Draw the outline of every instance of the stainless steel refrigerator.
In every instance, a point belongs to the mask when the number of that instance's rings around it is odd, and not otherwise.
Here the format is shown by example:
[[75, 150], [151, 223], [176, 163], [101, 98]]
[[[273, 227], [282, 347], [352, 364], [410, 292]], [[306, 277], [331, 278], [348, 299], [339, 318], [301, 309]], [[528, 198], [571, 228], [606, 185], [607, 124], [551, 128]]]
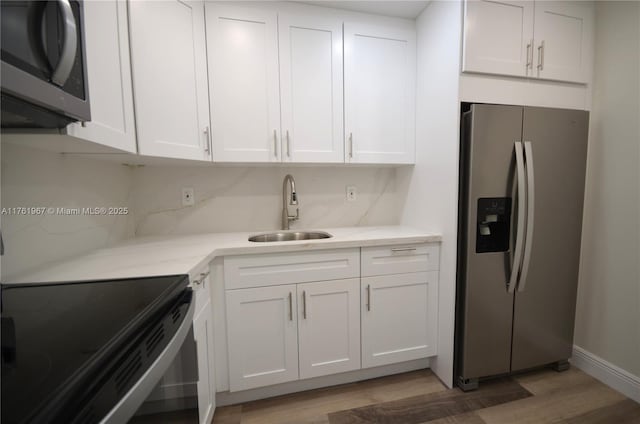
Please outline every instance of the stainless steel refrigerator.
[[455, 368], [456, 383], [464, 390], [477, 388], [479, 379], [551, 364], [558, 370], [567, 369], [572, 347], [580, 250], [589, 115], [587, 111], [483, 104], [463, 104], [460, 169]]

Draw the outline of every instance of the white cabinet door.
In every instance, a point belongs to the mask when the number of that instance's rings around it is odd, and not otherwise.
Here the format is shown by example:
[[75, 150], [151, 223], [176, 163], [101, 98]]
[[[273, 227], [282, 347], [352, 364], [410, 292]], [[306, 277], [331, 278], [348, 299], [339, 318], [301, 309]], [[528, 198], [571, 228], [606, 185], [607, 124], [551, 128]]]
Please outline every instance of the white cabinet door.
[[588, 68], [591, 64], [590, 50], [593, 43], [593, 4], [589, 2], [563, 1], [536, 1], [535, 6], [536, 69], [538, 78], [584, 83], [588, 81]]
[[291, 381], [298, 379], [298, 363], [296, 285], [282, 285], [260, 288], [230, 290], [226, 292], [229, 374], [230, 392]]
[[206, 2], [207, 41], [212, 132], [215, 161], [230, 162], [272, 162], [281, 160], [280, 141], [280, 111], [278, 69], [277, 14], [273, 11], [217, 4]]
[[432, 356], [436, 354], [437, 314], [437, 291], [438, 271], [431, 271], [362, 278], [362, 367], [367, 368]]
[[214, 353], [213, 340], [211, 303], [208, 301], [193, 323], [194, 339], [196, 343], [196, 349], [198, 369], [198, 378], [197, 387], [198, 397], [199, 423], [204, 424], [208, 424], [212, 421], [215, 410], [215, 396], [216, 392], [215, 387], [214, 362], [213, 357]]
[[204, 6], [202, 2], [186, 0], [161, 1], [129, 1], [129, 8], [134, 94], [139, 153], [145, 155], [189, 159], [210, 160], [208, 97], [204, 18]]
[[413, 163], [415, 159], [415, 74], [416, 66], [415, 27], [400, 28], [388, 26], [344, 23], [345, 125], [345, 161], [353, 163]]
[[298, 284], [297, 288], [298, 298], [298, 312], [299, 356], [300, 378], [309, 378], [360, 369], [360, 282], [358, 278], [334, 281]]
[[533, 24], [534, 5], [533, 1], [504, 1], [466, 0], [465, 5], [463, 55], [463, 71], [519, 76], [527, 76], [532, 70], [531, 60], [533, 52]]
[[320, 17], [309, 14], [283, 13], [278, 15], [279, 31], [280, 84], [282, 112], [282, 149], [283, 161], [300, 162], [344, 162], [343, 119], [343, 98], [342, 21], [336, 18]]
[[110, 0], [108, 1], [89, 1], [84, 3], [86, 56], [91, 112], [91, 121], [83, 124], [77, 123], [70, 124], [67, 128], [67, 134], [129, 152], [137, 152], [133, 105], [131, 70], [129, 51], [129, 38], [126, 1], [120, 0]]

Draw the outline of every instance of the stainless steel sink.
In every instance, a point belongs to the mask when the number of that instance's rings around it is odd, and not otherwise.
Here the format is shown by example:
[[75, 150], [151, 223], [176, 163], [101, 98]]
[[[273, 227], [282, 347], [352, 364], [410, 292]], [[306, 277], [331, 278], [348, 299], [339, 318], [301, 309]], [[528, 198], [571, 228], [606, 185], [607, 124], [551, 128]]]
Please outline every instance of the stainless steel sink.
[[301, 240], [324, 239], [333, 237], [328, 233], [319, 231], [309, 232], [284, 232], [279, 232], [263, 234], [256, 235], [249, 237], [248, 241], [253, 242], [276, 242], [287, 241]]

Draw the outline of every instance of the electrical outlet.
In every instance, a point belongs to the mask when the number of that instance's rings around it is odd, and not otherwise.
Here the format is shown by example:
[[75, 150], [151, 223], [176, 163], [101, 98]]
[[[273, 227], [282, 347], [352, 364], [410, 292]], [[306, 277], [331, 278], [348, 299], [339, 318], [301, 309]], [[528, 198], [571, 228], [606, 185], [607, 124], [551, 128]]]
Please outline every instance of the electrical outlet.
[[182, 206], [193, 206], [195, 203], [195, 196], [194, 189], [192, 188], [182, 188]]
[[346, 189], [346, 200], [349, 202], [355, 202], [357, 199], [357, 187], [355, 186], [347, 186]]

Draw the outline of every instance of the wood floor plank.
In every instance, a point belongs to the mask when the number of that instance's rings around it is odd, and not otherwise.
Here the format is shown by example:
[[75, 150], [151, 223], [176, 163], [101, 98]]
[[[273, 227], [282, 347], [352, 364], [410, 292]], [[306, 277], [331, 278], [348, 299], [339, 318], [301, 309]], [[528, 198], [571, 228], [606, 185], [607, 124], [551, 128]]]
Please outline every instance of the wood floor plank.
[[608, 424], [612, 423], [619, 424], [640, 424], [640, 404], [630, 399], [626, 399], [604, 407], [595, 409], [586, 413], [571, 418], [564, 421], [568, 424]]
[[468, 412], [470, 413], [459, 414], [425, 422], [420, 424], [486, 424], [478, 415], [473, 412]]
[[215, 409], [214, 417], [212, 423], [215, 424], [241, 424], [242, 406], [240, 405], [233, 405], [231, 406], [219, 407]]
[[475, 410], [521, 399], [531, 396], [530, 393], [512, 379], [507, 378], [486, 383], [478, 390], [466, 393], [456, 389], [371, 405], [329, 414], [330, 424], [361, 424], [365, 423], [388, 424], [417, 424], [450, 416], [458, 415]]
[[258, 423], [262, 424], [273, 423], [281, 424], [292, 423], [313, 423], [318, 419], [328, 423], [327, 413], [353, 408], [446, 390], [446, 388], [429, 369], [332, 387], [314, 390], [251, 402], [243, 404], [242, 424]]
[[488, 424], [510, 424], [514, 423], [523, 424], [531, 423], [531, 424], [563, 422], [568, 419], [601, 407], [607, 406], [625, 399], [624, 396], [599, 382], [595, 381], [578, 386], [570, 387], [565, 390], [556, 390], [543, 394], [536, 395], [532, 397], [476, 411], [479, 416]]
[[534, 395], [540, 395], [554, 392], [559, 390], [564, 391], [571, 387], [575, 387], [596, 382], [594, 378], [575, 368], [570, 368], [568, 371], [558, 372], [551, 369], [543, 370], [539, 370], [516, 376], [514, 378], [517, 382]]

